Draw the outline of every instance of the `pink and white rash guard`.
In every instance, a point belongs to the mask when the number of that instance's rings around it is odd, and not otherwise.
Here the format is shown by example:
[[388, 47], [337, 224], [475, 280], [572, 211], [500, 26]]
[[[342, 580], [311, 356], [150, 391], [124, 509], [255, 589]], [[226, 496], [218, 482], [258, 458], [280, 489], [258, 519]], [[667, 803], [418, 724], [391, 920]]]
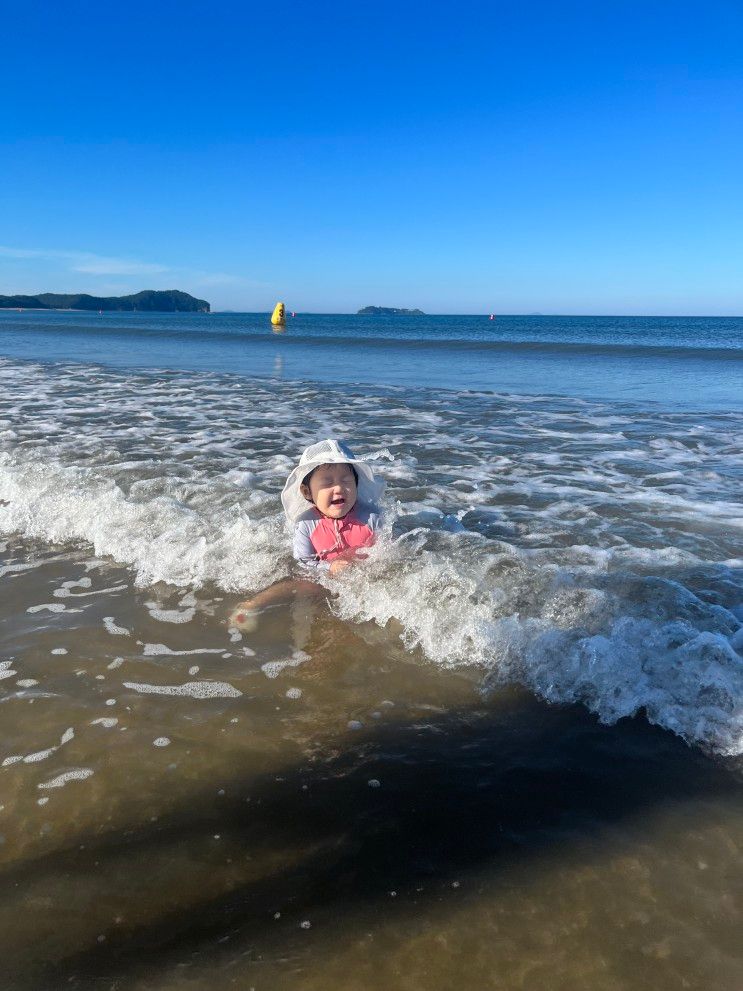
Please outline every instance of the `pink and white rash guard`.
[[357, 503], [342, 519], [333, 519], [324, 516], [315, 508], [309, 516], [299, 521], [294, 528], [293, 553], [296, 559], [304, 564], [317, 565], [331, 561], [349, 551], [367, 547], [374, 543], [375, 533], [381, 526], [381, 519], [378, 512]]

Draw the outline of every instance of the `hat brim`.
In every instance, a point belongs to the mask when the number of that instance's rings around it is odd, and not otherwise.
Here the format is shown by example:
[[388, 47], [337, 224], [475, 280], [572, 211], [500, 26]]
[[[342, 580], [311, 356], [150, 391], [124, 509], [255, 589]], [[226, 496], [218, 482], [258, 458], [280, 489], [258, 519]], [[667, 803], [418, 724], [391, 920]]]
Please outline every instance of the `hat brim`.
[[322, 464], [349, 464], [356, 470], [358, 478], [357, 501], [371, 507], [376, 506], [384, 490], [385, 484], [383, 480], [376, 478], [373, 471], [367, 462], [353, 458], [325, 455], [296, 466], [289, 475], [281, 496], [282, 503], [286, 517], [290, 524], [294, 524], [306, 514], [311, 514], [315, 508], [303, 495], [300, 487], [304, 478]]

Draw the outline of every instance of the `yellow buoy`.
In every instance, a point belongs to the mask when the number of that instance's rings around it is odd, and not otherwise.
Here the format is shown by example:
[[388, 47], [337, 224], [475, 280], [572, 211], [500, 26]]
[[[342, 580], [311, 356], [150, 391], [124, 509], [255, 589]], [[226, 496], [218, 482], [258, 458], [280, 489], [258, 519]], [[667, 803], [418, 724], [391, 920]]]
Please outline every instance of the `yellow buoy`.
[[286, 321], [285, 314], [285, 306], [283, 302], [278, 302], [274, 308], [271, 320], [272, 325], [277, 326], [284, 326]]

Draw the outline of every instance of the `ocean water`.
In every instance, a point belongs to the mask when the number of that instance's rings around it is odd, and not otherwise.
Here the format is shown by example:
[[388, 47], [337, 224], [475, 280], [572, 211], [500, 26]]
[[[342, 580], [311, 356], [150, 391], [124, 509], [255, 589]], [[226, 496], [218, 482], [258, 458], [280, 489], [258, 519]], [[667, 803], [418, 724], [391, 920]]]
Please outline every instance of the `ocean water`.
[[0, 353], [10, 357], [102, 363], [108, 366], [177, 368], [275, 378], [439, 388], [656, 402], [693, 409], [740, 408], [743, 365], [743, 318], [496, 317], [492, 322], [487, 316], [377, 317], [302, 314], [288, 319], [286, 333], [272, 332], [264, 314], [151, 314], [18, 311], [0, 311]]
[[[741, 925], [743, 690], [742, 321], [692, 319], [296, 317], [281, 336], [269, 332], [266, 316], [0, 313], [0, 870], [0, 940], [10, 988], [435, 988], [738, 989], [743, 981]], [[269, 610], [253, 634], [229, 628], [228, 617], [243, 596], [295, 573], [277, 496], [302, 447], [325, 435], [347, 438], [387, 480], [385, 531], [365, 563], [325, 583], [324, 594]]]

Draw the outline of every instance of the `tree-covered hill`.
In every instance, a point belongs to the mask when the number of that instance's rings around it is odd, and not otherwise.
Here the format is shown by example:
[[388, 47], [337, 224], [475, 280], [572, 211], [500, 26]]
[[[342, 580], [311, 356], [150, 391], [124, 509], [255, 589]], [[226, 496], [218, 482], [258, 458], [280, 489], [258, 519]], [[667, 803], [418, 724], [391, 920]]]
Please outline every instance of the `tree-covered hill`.
[[358, 310], [358, 314], [363, 315], [426, 315], [419, 309], [411, 309], [376, 306], [367, 306]]
[[194, 297], [187, 293], [177, 290], [158, 291], [149, 290], [121, 297], [98, 297], [87, 294], [65, 294], [43, 293], [35, 296], [21, 295], [0, 296], [0, 308], [58, 309], [153, 312], [210, 312], [210, 302]]

